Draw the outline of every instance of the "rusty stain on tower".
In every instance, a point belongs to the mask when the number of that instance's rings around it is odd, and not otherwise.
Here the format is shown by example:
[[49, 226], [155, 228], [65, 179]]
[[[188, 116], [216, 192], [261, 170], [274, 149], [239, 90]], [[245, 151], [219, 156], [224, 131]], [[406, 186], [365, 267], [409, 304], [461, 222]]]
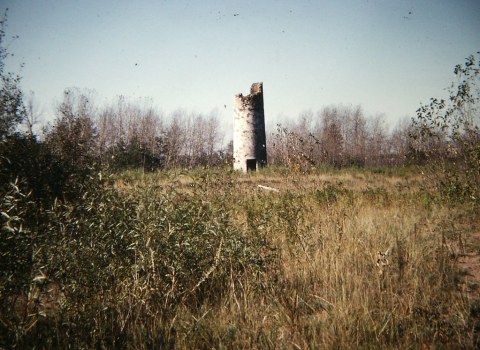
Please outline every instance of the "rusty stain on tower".
[[263, 83], [252, 83], [250, 94], [245, 96], [239, 94], [235, 96], [234, 105], [234, 136], [233, 143], [234, 169], [245, 172], [250, 171], [255, 171], [266, 165], [267, 161], [266, 140], [264, 112], [263, 91]]

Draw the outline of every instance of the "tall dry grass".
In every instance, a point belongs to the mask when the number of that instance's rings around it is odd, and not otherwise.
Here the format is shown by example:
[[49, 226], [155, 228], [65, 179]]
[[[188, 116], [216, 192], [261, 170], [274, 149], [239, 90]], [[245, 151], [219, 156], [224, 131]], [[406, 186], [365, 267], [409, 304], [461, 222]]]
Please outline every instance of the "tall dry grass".
[[[199, 171], [193, 172], [118, 175], [113, 185], [116, 200], [107, 197], [88, 207], [93, 216], [102, 207], [102, 217], [91, 221], [97, 224], [88, 243], [106, 250], [110, 241], [103, 242], [105, 228], [110, 228], [117, 252], [102, 258], [104, 281], [95, 288], [84, 288], [73, 280], [59, 277], [59, 283], [63, 283], [65, 299], [52, 325], [57, 333], [40, 332], [50, 340], [49, 346], [60, 347], [73, 340], [73, 347], [211, 349], [253, 348], [298, 349], [313, 348], [475, 348], [478, 344], [478, 300], [466, 288], [464, 278], [455, 265], [454, 247], [460, 236], [467, 244], [470, 236], [464, 231], [475, 227], [456, 224], [454, 219], [466, 214], [468, 208], [447, 206], [435, 200], [415, 173], [383, 173], [363, 171], [300, 174], [268, 172], [243, 176], [227, 171]], [[279, 192], [263, 190], [259, 185], [277, 188]], [[125, 226], [114, 230], [114, 223], [123, 220]], [[121, 211], [105, 212], [111, 206], [122, 207]], [[121, 213], [127, 213], [111, 220], [110, 215]], [[35, 335], [31, 335], [29, 344], [35, 343]], [[80, 335], [68, 338], [74, 330]], [[95, 258], [91, 258], [90, 265], [97, 264]], [[23, 336], [36, 328], [34, 324]], [[68, 268], [69, 261], [61, 261]]]

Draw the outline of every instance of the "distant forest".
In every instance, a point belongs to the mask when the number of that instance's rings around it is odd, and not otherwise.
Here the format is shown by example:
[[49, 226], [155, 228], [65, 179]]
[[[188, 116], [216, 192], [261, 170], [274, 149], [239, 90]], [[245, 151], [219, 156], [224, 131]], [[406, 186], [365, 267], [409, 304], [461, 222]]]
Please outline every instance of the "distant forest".
[[[133, 168], [142, 168], [147, 171], [169, 168], [186, 168], [226, 166], [232, 163], [232, 141], [225, 145], [221, 124], [215, 113], [205, 114], [188, 113], [179, 109], [166, 118], [150, 106], [121, 97], [114, 103], [100, 108], [94, 105], [88, 93], [77, 89], [69, 89], [64, 92], [62, 102], [56, 107], [56, 118], [52, 125], [43, 127], [41, 142], [49, 145], [56, 154], [71, 157], [78, 160], [90, 159], [102, 167], [114, 170]], [[290, 120], [267, 131], [268, 162], [272, 165], [303, 168], [324, 166], [341, 167], [368, 167], [399, 166], [418, 161], [418, 144], [412, 141], [413, 124], [409, 119], [401, 120], [391, 132], [382, 114], [372, 117], [365, 116], [360, 106], [350, 107], [341, 106], [328, 106], [315, 113], [305, 111], [295, 120]], [[25, 107], [17, 109], [22, 114], [23, 127], [16, 127], [15, 132], [22, 130], [31, 137], [39, 139], [32, 132], [38, 119], [32, 99], [28, 99]]]

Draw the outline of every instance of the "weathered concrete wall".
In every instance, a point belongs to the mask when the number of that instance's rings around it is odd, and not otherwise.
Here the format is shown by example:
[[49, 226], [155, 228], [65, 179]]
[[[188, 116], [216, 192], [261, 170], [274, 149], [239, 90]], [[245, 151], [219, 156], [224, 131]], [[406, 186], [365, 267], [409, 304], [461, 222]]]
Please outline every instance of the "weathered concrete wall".
[[234, 138], [233, 142], [234, 154], [234, 169], [246, 172], [249, 170], [257, 170], [267, 164], [267, 161], [265, 123], [264, 118], [263, 87], [263, 83], [252, 83], [250, 94], [246, 96], [239, 94], [235, 96], [234, 103]]

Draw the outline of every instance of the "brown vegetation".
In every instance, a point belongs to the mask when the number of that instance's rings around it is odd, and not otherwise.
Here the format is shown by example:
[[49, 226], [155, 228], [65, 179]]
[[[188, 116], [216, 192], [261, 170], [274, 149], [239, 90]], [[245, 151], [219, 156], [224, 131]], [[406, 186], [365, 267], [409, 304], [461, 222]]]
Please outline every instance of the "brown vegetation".
[[[85, 289], [69, 278], [63, 285], [66, 300], [61, 313], [63, 324], [81, 309], [85, 318], [96, 321], [86, 331], [98, 334], [92, 338], [77, 338], [78, 346], [94, 347], [97, 343], [107, 347], [149, 348], [153, 346], [183, 348], [335, 348], [368, 347], [397, 348], [446, 346], [473, 348], [478, 345], [478, 290], [472, 291], [472, 282], [455, 264], [460, 255], [451, 254], [460, 241], [466, 247], [477, 243], [471, 235], [475, 227], [472, 221], [461, 220], [470, 209], [443, 205], [423, 190], [424, 185], [415, 173], [399, 174], [381, 174], [364, 171], [281, 175], [277, 173], [239, 177], [228, 172], [208, 172], [154, 174], [130, 173], [115, 180], [124, 198], [134, 205], [139, 225], [130, 236], [134, 260], [126, 267], [116, 257], [108, 263], [113, 275], [120, 275], [116, 269], [125, 270], [121, 276], [94, 291]], [[25, 326], [37, 320], [59, 327], [60, 321], [42, 314], [39, 307]], [[258, 184], [273, 186], [281, 192], [266, 192], [257, 188]], [[185, 248], [174, 253], [178, 260], [171, 260], [170, 250], [186, 243]], [[204, 243], [190, 252], [191, 239]], [[167, 236], [172, 246], [157, 245]], [[162, 219], [169, 222], [167, 232], [161, 226]], [[50, 279], [49, 266], [42, 269]], [[33, 330], [23, 330], [26, 338]], [[76, 293], [85, 296], [78, 301]]]

